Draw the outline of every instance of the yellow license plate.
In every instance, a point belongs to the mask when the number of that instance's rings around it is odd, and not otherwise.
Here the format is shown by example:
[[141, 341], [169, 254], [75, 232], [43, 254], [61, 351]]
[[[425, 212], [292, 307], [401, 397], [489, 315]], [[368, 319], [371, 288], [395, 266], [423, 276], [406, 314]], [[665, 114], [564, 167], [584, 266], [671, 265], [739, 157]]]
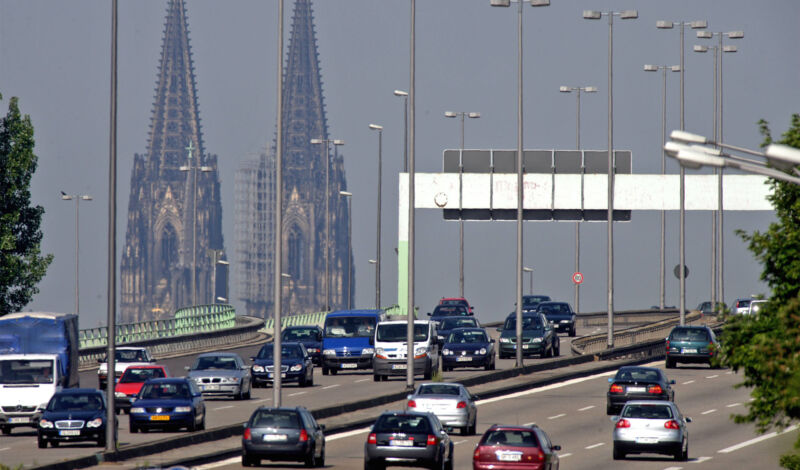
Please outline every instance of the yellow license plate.
[[151, 421], [168, 421], [170, 420], [170, 416], [166, 415], [154, 415], [150, 416], [150, 418]]

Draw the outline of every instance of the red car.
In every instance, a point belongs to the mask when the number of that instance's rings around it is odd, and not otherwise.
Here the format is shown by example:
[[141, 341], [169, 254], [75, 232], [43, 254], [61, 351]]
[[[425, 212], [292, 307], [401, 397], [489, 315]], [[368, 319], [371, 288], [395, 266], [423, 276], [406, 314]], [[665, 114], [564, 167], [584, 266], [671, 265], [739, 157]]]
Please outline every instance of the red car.
[[527, 426], [493, 425], [484, 434], [475, 449], [473, 455], [473, 470], [559, 470], [559, 458], [556, 452], [562, 449], [559, 445], [552, 445], [549, 438], [543, 430], [535, 425]]
[[170, 376], [168, 371], [165, 366], [157, 365], [136, 365], [134, 366], [129, 366], [124, 372], [115, 386], [115, 409], [118, 414], [122, 410], [128, 413], [130, 409], [132, 401], [138, 394], [143, 385], [148, 379], [155, 378], [165, 378]]
[[473, 308], [464, 297], [443, 298], [440, 299], [439, 305], [461, 305], [465, 306], [468, 310], [470, 315], [473, 315]]

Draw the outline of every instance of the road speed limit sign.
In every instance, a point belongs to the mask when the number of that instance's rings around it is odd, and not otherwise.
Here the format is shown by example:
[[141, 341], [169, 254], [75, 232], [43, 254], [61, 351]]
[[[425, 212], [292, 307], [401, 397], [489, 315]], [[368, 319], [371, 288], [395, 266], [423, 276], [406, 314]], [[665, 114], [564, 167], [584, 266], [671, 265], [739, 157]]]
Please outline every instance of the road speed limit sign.
[[576, 284], [580, 284], [582, 283], [584, 279], [582, 273], [578, 272], [575, 272], [572, 276], [572, 281]]

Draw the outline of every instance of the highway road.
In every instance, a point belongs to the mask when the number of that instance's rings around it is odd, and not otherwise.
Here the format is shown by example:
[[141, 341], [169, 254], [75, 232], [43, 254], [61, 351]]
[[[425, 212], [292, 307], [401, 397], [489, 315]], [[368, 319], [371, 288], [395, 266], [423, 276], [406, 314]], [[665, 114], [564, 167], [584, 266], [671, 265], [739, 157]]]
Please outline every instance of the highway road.
[[[666, 456], [652, 455], [631, 456], [621, 462], [612, 460], [611, 422], [605, 414], [605, 395], [608, 385], [607, 379], [612, 373], [602, 374], [552, 385], [508, 396], [479, 401], [478, 422], [478, 436], [452, 436], [456, 446], [455, 469], [471, 468], [471, 456], [481, 434], [493, 423], [536, 423], [547, 432], [554, 444], [561, 445], [561, 468], [581, 470], [608, 469], [656, 469], [660, 470], [697, 469], [707, 470], [740, 468], [778, 469], [778, 455], [790, 450], [798, 431], [763, 437], [758, 437], [751, 425], [735, 425], [730, 418], [731, 413], [742, 412], [749, 395], [746, 390], [732, 388], [740, 379], [727, 370], [713, 370], [706, 367], [683, 367], [667, 371], [669, 377], [676, 380], [676, 401], [684, 414], [694, 419], [690, 426], [689, 462], [677, 462]], [[346, 470], [363, 469], [363, 446], [367, 433], [367, 428], [328, 437], [326, 467]], [[237, 458], [201, 466], [200, 470], [225, 470], [242, 468]], [[267, 464], [266, 468], [293, 468], [291, 464]], [[651, 365], [662, 367], [663, 361]]]

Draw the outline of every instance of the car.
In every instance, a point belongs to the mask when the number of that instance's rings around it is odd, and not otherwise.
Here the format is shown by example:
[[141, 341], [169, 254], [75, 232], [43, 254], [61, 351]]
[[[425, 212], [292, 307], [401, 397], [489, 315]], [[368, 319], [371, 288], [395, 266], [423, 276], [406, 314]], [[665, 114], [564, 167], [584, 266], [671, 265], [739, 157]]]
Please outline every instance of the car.
[[750, 301], [750, 304], [748, 310], [748, 314], [752, 315], [757, 314], [758, 314], [763, 307], [767, 302], [767, 300], [759, 299], [758, 300], [754, 299]]
[[[550, 356], [560, 356], [560, 340], [550, 323], [541, 313], [528, 311], [522, 314], [522, 329], [523, 333], [522, 346], [524, 356], [538, 354], [543, 358]], [[502, 327], [496, 329], [501, 332], [500, 338], [499, 355], [500, 359], [509, 358], [516, 355], [516, 316], [513, 312], [506, 319]]]
[[553, 300], [547, 295], [523, 295], [522, 300], [522, 311], [535, 311], [537, 308], [539, 303]]
[[428, 312], [428, 316], [431, 316], [430, 320], [436, 323], [437, 329], [443, 319], [449, 317], [466, 317], [471, 315], [467, 307], [463, 305], [437, 305], [432, 312]]
[[674, 401], [674, 391], [671, 386], [675, 381], [669, 380], [661, 369], [641, 366], [624, 366], [619, 369], [613, 378], [608, 379], [610, 385], [607, 394], [607, 414], [612, 415], [621, 410], [625, 403], [632, 400], [655, 400]]
[[[146, 347], [124, 346], [120, 346], [115, 349], [115, 380], [119, 380], [122, 374], [129, 365], [142, 365], [155, 363], [156, 361]], [[97, 371], [98, 377], [98, 389], [106, 389], [108, 372], [107, 357], [103, 357], [99, 362], [99, 367]]]
[[576, 316], [569, 303], [565, 302], [544, 301], [538, 304], [537, 311], [544, 314], [548, 321], [552, 322], [556, 331], [566, 331], [570, 337], [576, 336]]
[[552, 444], [549, 437], [541, 428], [534, 424], [523, 426], [494, 424], [482, 436], [473, 453], [473, 470], [558, 470], [560, 461], [557, 451], [561, 451], [561, 446]]
[[413, 393], [407, 396], [406, 411], [432, 412], [446, 429], [459, 428], [462, 435], [474, 435], [477, 427], [477, 408], [474, 398], [463, 384], [443, 382], [421, 383]]
[[193, 365], [184, 367], [188, 372], [187, 378], [193, 380], [204, 396], [228, 396], [236, 400], [250, 399], [251, 395], [252, 381], [250, 366], [246, 364], [238, 354], [230, 352], [212, 352], [198, 355]]
[[105, 395], [101, 390], [86, 388], [73, 388], [60, 390], [52, 396], [38, 424], [38, 448], [46, 448], [48, 443], [53, 447], [58, 447], [61, 442], [95, 441], [99, 447], [106, 447], [106, 406]]
[[714, 308], [711, 301], [704, 301], [699, 304], [697, 308], [703, 315], [715, 315], [726, 310], [727, 306], [722, 302], [716, 302], [716, 308]]
[[448, 371], [458, 367], [483, 367], [487, 370], [495, 370], [495, 340], [490, 337], [483, 328], [457, 328], [452, 330], [442, 347], [442, 371]]
[[712, 367], [716, 366], [714, 359], [715, 354], [719, 351], [719, 344], [713, 331], [708, 326], [692, 326], [686, 325], [674, 327], [666, 339], [666, 368], [674, 368], [677, 363], [705, 363]]
[[475, 317], [446, 317], [438, 324], [437, 332], [438, 338], [441, 343], [444, 343], [453, 329], [458, 328], [480, 328], [480, 324]]
[[115, 410], [117, 414], [121, 411], [128, 413], [133, 402], [141, 389], [142, 385], [148, 380], [152, 378], [165, 378], [171, 376], [165, 366], [159, 365], [134, 365], [127, 368], [115, 386]]
[[749, 314], [749, 309], [750, 303], [752, 299], [748, 298], [737, 298], [734, 303], [734, 307], [732, 313], [739, 314]]
[[464, 305], [469, 311], [470, 315], [474, 315], [474, 309], [464, 297], [458, 297], [448, 298], [442, 297], [439, 302], [439, 305]]
[[671, 401], [634, 400], [625, 404], [619, 416], [610, 418], [615, 424], [612, 434], [613, 446], [613, 456], [615, 460], [624, 459], [628, 453], [654, 453], [672, 455], [676, 460], [683, 461], [688, 460], [688, 454], [689, 436], [686, 423], [692, 422], [691, 418], [683, 416], [675, 403]]
[[[313, 362], [302, 343], [292, 342], [281, 343], [281, 383], [292, 382], [297, 382], [300, 387], [313, 386], [314, 380], [313, 374], [314, 370]], [[261, 386], [266, 387], [274, 381], [274, 343], [265, 343], [256, 356], [250, 358], [253, 362], [251, 368], [252, 380], [255, 387]]]
[[287, 408], [258, 407], [252, 414], [246, 423], [242, 437], [242, 466], [258, 466], [261, 460], [304, 462], [306, 467], [325, 467], [325, 445], [324, 426], [319, 425], [310, 412], [304, 407]]
[[130, 410], [129, 423], [129, 430], [132, 434], [154, 428], [170, 428], [177, 429], [185, 427], [190, 431], [205, 430], [206, 407], [201, 392], [192, 380], [185, 378], [158, 378], [148, 380], [143, 386]]
[[433, 322], [425, 320], [415, 320], [413, 328], [413, 348], [407, 348], [407, 339], [408, 323], [405, 319], [401, 321], [382, 321], [377, 324], [373, 343], [375, 348], [375, 352], [372, 365], [374, 381], [388, 380], [390, 376], [396, 376], [401, 375], [405, 378], [408, 365], [408, 350], [413, 351], [413, 369], [414, 375], [423, 375], [425, 380], [430, 380], [439, 369], [441, 360], [438, 339]]
[[454, 466], [454, 444], [434, 414], [425, 412], [388, 411], [381, 414], [371, 428], [364, 447], [364, 470], [384, 469], [388, 464], [401, 463], [405, 466], [425, 467], [431, 469], [443, 469], [452, 470]]
[[321, 362], [323, 346], [323, 331], [321, 327], [314, 325], [300, 325], [298, 326], [289, 326], [283, 329], [281, 336], [282, 341], [287, 342], [300, 342], [305, 346], [315, 365], [322, 366]]

